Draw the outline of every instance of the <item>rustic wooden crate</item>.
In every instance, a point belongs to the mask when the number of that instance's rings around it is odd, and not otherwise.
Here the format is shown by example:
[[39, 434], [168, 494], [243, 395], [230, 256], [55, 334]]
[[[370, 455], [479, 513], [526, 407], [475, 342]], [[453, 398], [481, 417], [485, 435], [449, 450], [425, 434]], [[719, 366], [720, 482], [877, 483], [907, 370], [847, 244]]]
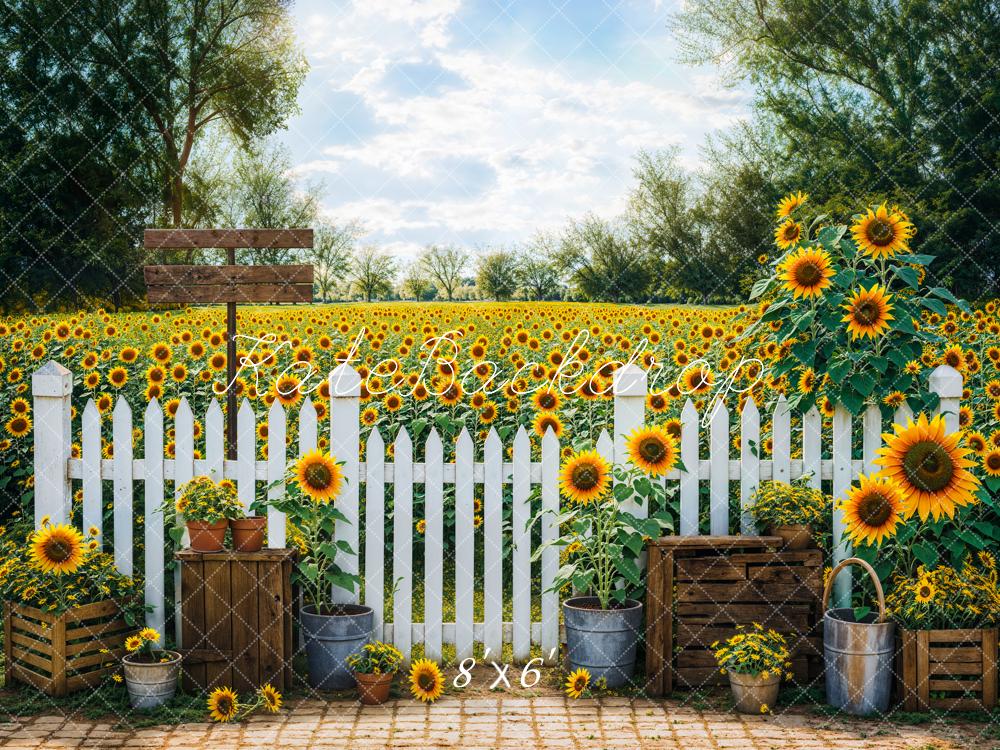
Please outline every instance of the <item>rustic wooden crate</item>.
[[694, 536], [690, 537], [668, 537], [650, 541], [646, 610], [646, 691], [653, 695], [670, 694], [675, 688], [688, 689], [723, 684], [726, 678], [720, 673], [710, 647], [712, 643], [736, 635], [737, 626], [757, 622], [786, 635], [792, 656], [792, 672], [799, 683], [818, 678], [822, 670], [822, 553], [818, 550], [779, 552], [780, 537]]
[[[901, 630], [899, 639], [901, 643], [897, 663], [899, 697], [906, 711], [946, 710], [967, 711], [990, 710], [996, 705], [998, 696], [998, 628], [985, 629], [961, 629], [918, 631]], [[941, 694], [932, 698], [931, 693]]]
[[95, 687], [116, 670], [123, 654], [125, 638], [137, 630], [123, 619], [118, 603], [110, 599], [72, 608], [58, 616], [30, 606], [9, 602], [4, 603], [4, 645], [7, 680], [31, 684], [49, 696], [61, 697], [84, 688]]
[[181, 633], [184, 658], [183, 681], [187, 691], [210, 690], [220, 686], [230, 686], [239, 691], [252, 690], [267, 682], [280, 690], [288, 689], [292, 682], [291, 662], [293, 652], [291, 571], [296, 551], [288, 549], [267, 549], [254, 553], [233, 552], [203, 553], [186, 550], [177, 553], [181, 572]]

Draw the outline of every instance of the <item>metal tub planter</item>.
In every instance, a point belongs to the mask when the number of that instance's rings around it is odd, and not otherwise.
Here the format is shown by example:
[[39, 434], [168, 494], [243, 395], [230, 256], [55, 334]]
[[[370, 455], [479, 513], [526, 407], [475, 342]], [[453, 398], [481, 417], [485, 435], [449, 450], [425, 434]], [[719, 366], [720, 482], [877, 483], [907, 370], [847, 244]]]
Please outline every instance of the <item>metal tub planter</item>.
[[310, 605], [301, 609], [301, 622], [306, 648], [308, 667], [308, 682], [313, 689], [340, 690], [354, 688], [357, 683], [347, 661], [348, 657], [357, 652], [370, 640], [374, 626], [373, 610], [369, 607], [349, 604], [339, 604], [318, 614], [315, 607]]
[[[886, 621], [885, 599], [882, 587], [875, 572], [867, 562], [857, 558], [848, 558], [836, 566], [831, 573], [824, 594], [824, 644], [826, 696], [828, 704], [847, 713], [864, 716], [884, 712], [888, 709], [893, 678], [893, 662], [895, 647], [895, 623]], [[861, 565], [867, 572], [875, 585], [879, 606], [879, 613], [877, 617], [872, 613], [857, 621], [851, 608], [827, 609], [834, 581], [838, 573], [847, 565]]]
[[123, 657], [123, 671], [131, 706], [140, 709], [154, 709], [170, 701], [175, 695], [180, 672], [181, 654], [171, 651], [159, 651], [157, 656], [130, 654]]
[[604, 678], [608, 687], [621, 687], [630, 681], [634, 674], [637, 646], [642, 630], [643, 616], [643, 606], [639, 601], [625, 600], [621, 607], [610, 609], [600, 609], [598, 597], [577, 597], [566, 600], [562, 605], [566, 632], [568, 666], [571, 672], [582, 667], [589, 672], [593, 682]]

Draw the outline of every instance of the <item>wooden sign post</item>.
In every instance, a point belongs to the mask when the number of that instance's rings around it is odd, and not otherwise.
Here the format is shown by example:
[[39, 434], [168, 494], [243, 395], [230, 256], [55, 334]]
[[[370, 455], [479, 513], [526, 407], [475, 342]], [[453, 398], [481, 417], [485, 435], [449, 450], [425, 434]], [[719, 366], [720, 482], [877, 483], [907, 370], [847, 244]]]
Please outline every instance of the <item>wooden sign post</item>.
[[227, 265], [156, 265], [143, 267], [149, 303], [209, 304], [227, 303], [227, 455], [229, 459], [236, 459], [236, 421], [237, 405], [234, 385], [236, 374], [236, 304], [241, 303], [278, 303], [285, 302], [308, 303], [312, 301], [313, 269], [311, 265], [236, 266], [235, 254], [236, 248], [311, 248], [313, 244], [313, 229], [145, 229], [144, 234], [144, 248], [151, 249], [221, 248], [227, 250]]

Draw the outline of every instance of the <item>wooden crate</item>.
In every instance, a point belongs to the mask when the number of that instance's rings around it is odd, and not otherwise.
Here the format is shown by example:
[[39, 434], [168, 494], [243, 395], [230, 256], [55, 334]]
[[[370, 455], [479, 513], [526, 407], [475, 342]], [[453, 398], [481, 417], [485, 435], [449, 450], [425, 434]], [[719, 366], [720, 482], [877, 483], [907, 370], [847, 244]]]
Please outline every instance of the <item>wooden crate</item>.
[[646, 691], [652, 695], [670, 694], [675, 688], [692, 689], [725, 683], [711, 651], [711, 643], [724, 640], [737, 633], [737, 626], [757, 622], [786, 635], [792, 655], [792, 671], [799, 684], [818, 678], [822, 671], [822, 553], [818, 550], [776, 552], [781, 541], [779, 537], [694, 536], [690, 537], [668, 537], [650, 541], [646, 612]]
[[239, 691], [252, 690], [267, 682], [280, 690], [287, 690], [292, 684], [291, 664], [293, 651], [291, 571], [296, 551], [288, 549], [266, 549], [255, 553], [232, 552], [202, 553], [186, 550], [177, 553], [181, 572], [181, 623], [184, 686], [189, 691], [210, 690], [220, 686], [230, 686]]
[[7, 680], [31, 684], [49, 696], [58, 697], [89, 687], [95, 687], [116, 670], [123, 655], [125, 638], [137, 630], [126, 623], [116, 602], [110, 599], [72, 608], [58, 616], [30, 606], [9, 602], [4, 603], [4, 646]]
[[899, 639], [901, 643], [897, 664], [899, 698], [906, 711], [946, 710], [965, 711], [990, 710], [996, 705], [998, 696], [997, 660], [998, 656], [998, 628], [917, 631], [901, 630]]

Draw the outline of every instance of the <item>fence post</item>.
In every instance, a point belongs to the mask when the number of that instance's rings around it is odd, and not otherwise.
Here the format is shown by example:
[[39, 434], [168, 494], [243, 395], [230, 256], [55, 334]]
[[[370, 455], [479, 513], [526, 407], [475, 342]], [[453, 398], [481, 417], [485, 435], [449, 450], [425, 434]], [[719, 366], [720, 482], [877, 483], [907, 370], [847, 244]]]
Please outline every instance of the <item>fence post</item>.
[[939, 396], [940, 402], [936, 414], [943, 414], [947, 433], [956, 432], [959, 428], [959, 406], [963, 391], [963, 379], [960, 372], [948, 365], [939, 365], [931, 374], [929, 380], [929, 390]]
[[[627, 364], [615, 371], [613, 378], [614, 411], [613, 421], [614, 463], [627, 464], [626, 438], [635, 430], [643, 426], [645, 418], [645, 406], [648, 384], [648, 377], [646, 371], [633, 364]], [[644, 518], [648, 512], [647, 507], [636, 505], [632, 500], [623, 509]]]
[[34, 522], [37, 529], [41, 518], [48, 516], [53, 524], [69, 523], [71, 507], [71, 486], [68, 467], [71, 445], [71, 401], [73, 377], [70, 371], [56, 362], [50, 360], [32, 374], [32, 388], [34, 421], [34, 474], [35, 478], [34, 499]]
[[[329, 374], [330, 406], [330, 449], [336, 460], [342, 461], [345, 482], [337, 499], [337, 506], [349, 521], [336, 524], [335, 537], [338, 542], [346, 542], [354, 552], [353, 556], [339, 552], [337, 562], [345, 572], [356, 575], [360, 572], [359, 561], [362, 552], [359, 548], [360, 534], [359, 489], [360, 409], [361, 379], [359, 373], [347, 363], [342, 363]], [[355, 603], [359, 602], [360, 586], [351, 591], [334, 587], [333, 594], [334, 601], [344, 603]]]

